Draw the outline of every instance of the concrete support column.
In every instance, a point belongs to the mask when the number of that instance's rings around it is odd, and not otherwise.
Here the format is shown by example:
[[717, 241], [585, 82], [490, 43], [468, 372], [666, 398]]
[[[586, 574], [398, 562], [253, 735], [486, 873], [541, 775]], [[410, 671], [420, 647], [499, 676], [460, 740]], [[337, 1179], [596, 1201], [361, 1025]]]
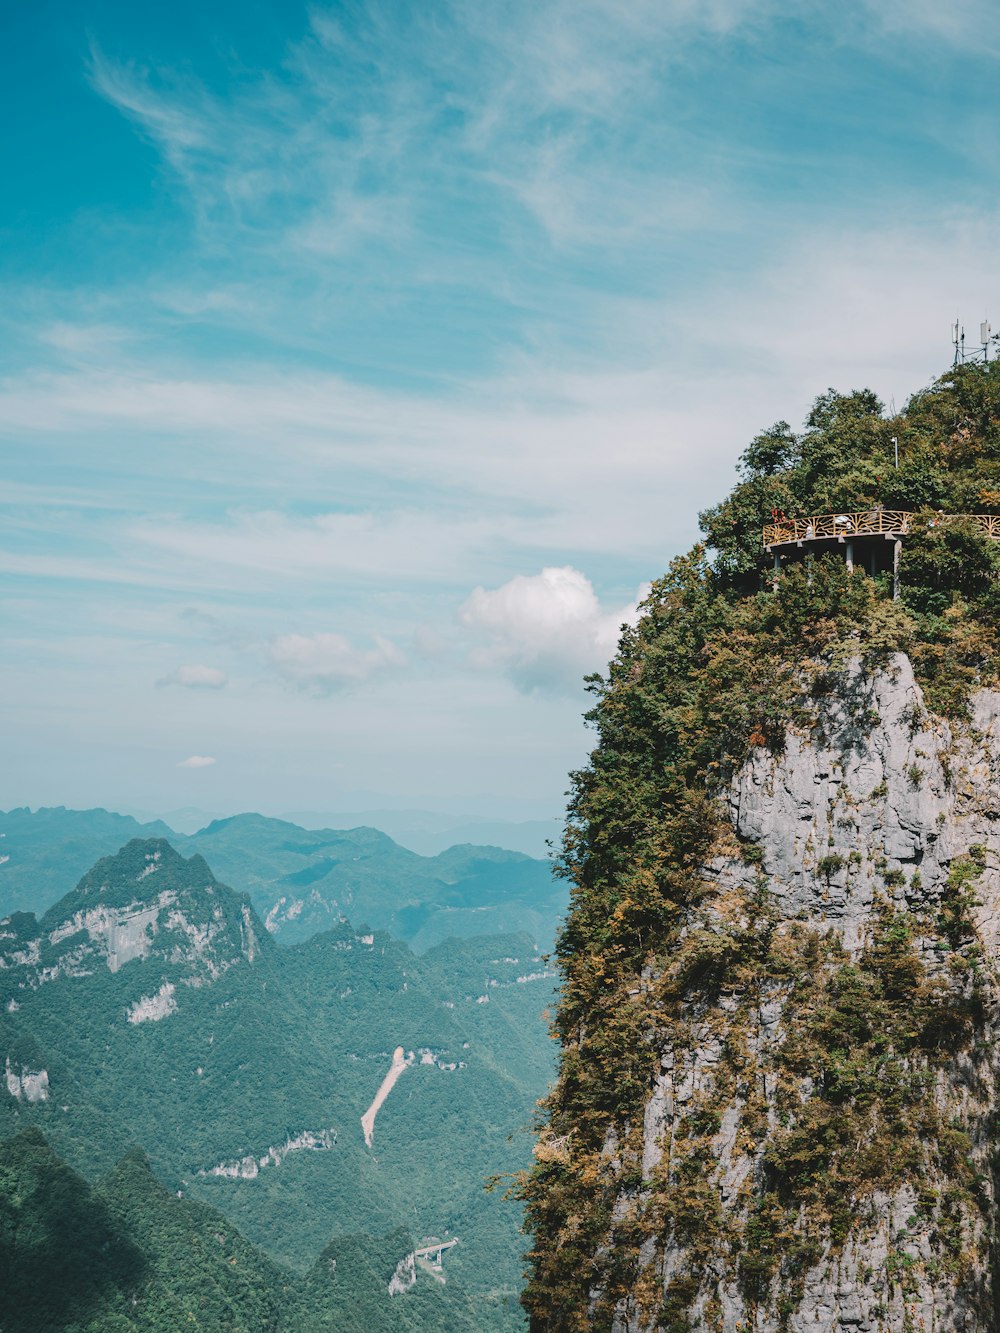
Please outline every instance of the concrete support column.
[[893, 558], [893, 599], [898, 601], [900, 597], [900, 581], [899, 568], [901, 548], [902, 544], [900, 539], [894, 541]]
[[848, 572], [853, 574], [854, 568], [854, 544], [852, 540], [846, 540], [846, 563]]
[[773, 554], [773, 591], [777, 591], [780, 572], [780, 555], [776, 550]]

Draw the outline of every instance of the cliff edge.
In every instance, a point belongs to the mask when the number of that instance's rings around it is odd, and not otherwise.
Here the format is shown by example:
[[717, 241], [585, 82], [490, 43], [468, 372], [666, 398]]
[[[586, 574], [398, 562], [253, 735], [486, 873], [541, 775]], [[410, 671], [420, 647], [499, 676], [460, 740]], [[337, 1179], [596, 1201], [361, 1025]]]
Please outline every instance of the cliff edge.
[[[829, 700], [818, 737], [790, 734], [780, 758], [759, 748], [734, 776], [728, 800], [729, 819], [751, 857], [717, 856], [704, 870], [716, 887], [701, 907], [701, 930], [743, 929], [762, 889], [771, 908], [766, 928], [797, 963], [782, 976], [764, 975], [698, 1014], [699, 1041], [666, 1046], [643, 1114], [641, 1190], [620, 1196], [617, 1220], [654, 1213], [657, 1190], [669, 1194], [693, 1167], [718, 1200], [705, 1216], [716, 1237], [707, 1255], [676, 1233], [644, 1246], [635, 1285], [690, 1297], [691, 1328], [778, 1330], [986, 1329], [995, 1327], [991, 1267], [995, 1186], [991, 1157], [998, 1057], [994, 1048], [995, 972], [1000, 930], [1000, 693], [977, 693], [970, 727], [955, 727], [927, 715], [908, 660], [901, 656], [869, 678], [856, 669], [844, 678], [853, 708]], [[642, 1296], [634, 1293], [616, 1303], [613, 1327], [635, 1333], [660, 1326], [644, 1317]]]
[[975, 494], [1000, 503], [1000, 370], [948, 376], [888, 422], [871, 395], [823, 396], [800, 437], [780, 423], [746, 450], [744, 482], [703, 521], [714, 560], [697, 548], [654, 585], [638, 626], [626, 630], [606, 677], [591, 680], [598, 744], [574, 782], [560, 866], [572, 886], [571, 911], [558, 946], [563, 982], [555, 1029], [563, 1047], [559, 1080], [543, 1104], [534, 1171], [521, 1184], [533, 1241], [525, 1300], [533, 1332], [684, 1333], [907, 1333], [1000, 1328], [995, 1225], [1000, 921], [1000, 544], [930, 517], [902, 553], [902, 598], [881, 574], [855, 570], [834, 552], [783, 567], [771, 581], [753, 527], [768, 497], [791, 512], [872, 502], [891, 430], [915, 441], [891, 499], [905, 509], [931, 476], [943, 502]]

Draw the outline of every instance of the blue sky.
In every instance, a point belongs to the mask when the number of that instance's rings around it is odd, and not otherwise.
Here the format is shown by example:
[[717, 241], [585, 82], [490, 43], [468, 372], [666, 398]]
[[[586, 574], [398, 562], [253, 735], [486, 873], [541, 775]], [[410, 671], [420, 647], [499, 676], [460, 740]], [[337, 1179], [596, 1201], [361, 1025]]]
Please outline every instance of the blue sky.
[[760, 0], [556, 0], [317, 5], [260, 0], [39, 0], [2, 9], [3, 192], [0, 196], [0, 477], [5, 753], [0, 804], [346, 810], [387, 804], [526, 819], [560, 810], [568, 771], [586, 755], [581, 675], [604, 664], [642, 586], [696, 538], [696, 512], [725, 491], [746, 440], [779, 417], [799, 421], [818, 391], [869, 385], [899, 404], [949, 362], [948, 323], [990, 314], [1000, 233], [996, 101], [1000, 12], [986, 2], [949, 9], [920, 0], [791, 5]]

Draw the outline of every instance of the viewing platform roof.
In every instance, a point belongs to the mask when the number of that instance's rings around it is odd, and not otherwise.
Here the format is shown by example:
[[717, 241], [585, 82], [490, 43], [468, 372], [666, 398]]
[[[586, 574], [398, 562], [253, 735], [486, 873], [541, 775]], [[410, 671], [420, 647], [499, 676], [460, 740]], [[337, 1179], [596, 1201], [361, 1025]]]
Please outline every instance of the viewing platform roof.
[[[867, 536], [897, 539], [907, 535], [916, 516], [913, 512], [885, 509], [878, 506], [859, 511], [842, 511], [838, 513], [799, 518], [781, 517], [763, 527], [762, 544], [768, 552], [775, 546], [802, 545], [812, 542], [823, 543], [833, 540], [840, 542]], [[1000, 540], [1000, 515], [952, 514], [939, 514], [927, 519], [929, 525], [958, 520], [968, 521], [980, 530], [984, 536]]]

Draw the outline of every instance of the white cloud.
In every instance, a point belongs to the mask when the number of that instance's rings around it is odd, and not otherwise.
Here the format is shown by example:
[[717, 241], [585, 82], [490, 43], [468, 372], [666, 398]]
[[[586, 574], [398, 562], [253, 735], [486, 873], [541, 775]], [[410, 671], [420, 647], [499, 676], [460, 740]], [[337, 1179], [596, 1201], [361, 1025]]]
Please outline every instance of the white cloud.
[[175, 685], [187, 688], [202, 689], [221, 689], [229, 682], [225, 672], [219, 669], [200, 664], [181, 665], [174, 671], [156, 682], [159, 687]]
[[183, 153], [206, 148], [209, 141], [204, 122], [193, 106], [184, 104], [186, 99], [204, 103], [205, 97], [199, 88], [191, 98], [192, 88], [187, 88], [187, 98], [158, 96], [151, 85], [148, 71], [131, 66], [116, 64], [95, 48], [91, 52], [90, 73], [94, 89], [141, 127], [150, 137], [159, 143], [167, 156], [177, 164]]
[[193, 755], [177, 764], [178, 767], [190, 769], [200, 769], [215, 765], [217, 761], [213, 756]]
[[407, 659], [394, 642], [380, 635], [373, 636], [374, 646], [370, 649], [356, 648], [345, 636], [334, 633], [318, 633], [313, 635], [287, 634], [274, 637], [268, 645], [269, 660], [276, 671], [288, 681], [311, 693], [327, 694], [346, 687], [360, 684], [373, 677], [405, 665]]
[[636, 621], [636, 602], [612, 611], [603, 609], [588, 577], [571, 566], [545, 568], [535, 576], [518, 575], [493, 591], [478, 587], [465, 602], [458, 615], [463, 625], [486, 636], [487, 643], [473, 652], [473, 661], [482, 666], [500, 667], [508, 673], [520, 690], [579, 691], [581, 676], [604, 667], [615, 652], [622, 624]]

